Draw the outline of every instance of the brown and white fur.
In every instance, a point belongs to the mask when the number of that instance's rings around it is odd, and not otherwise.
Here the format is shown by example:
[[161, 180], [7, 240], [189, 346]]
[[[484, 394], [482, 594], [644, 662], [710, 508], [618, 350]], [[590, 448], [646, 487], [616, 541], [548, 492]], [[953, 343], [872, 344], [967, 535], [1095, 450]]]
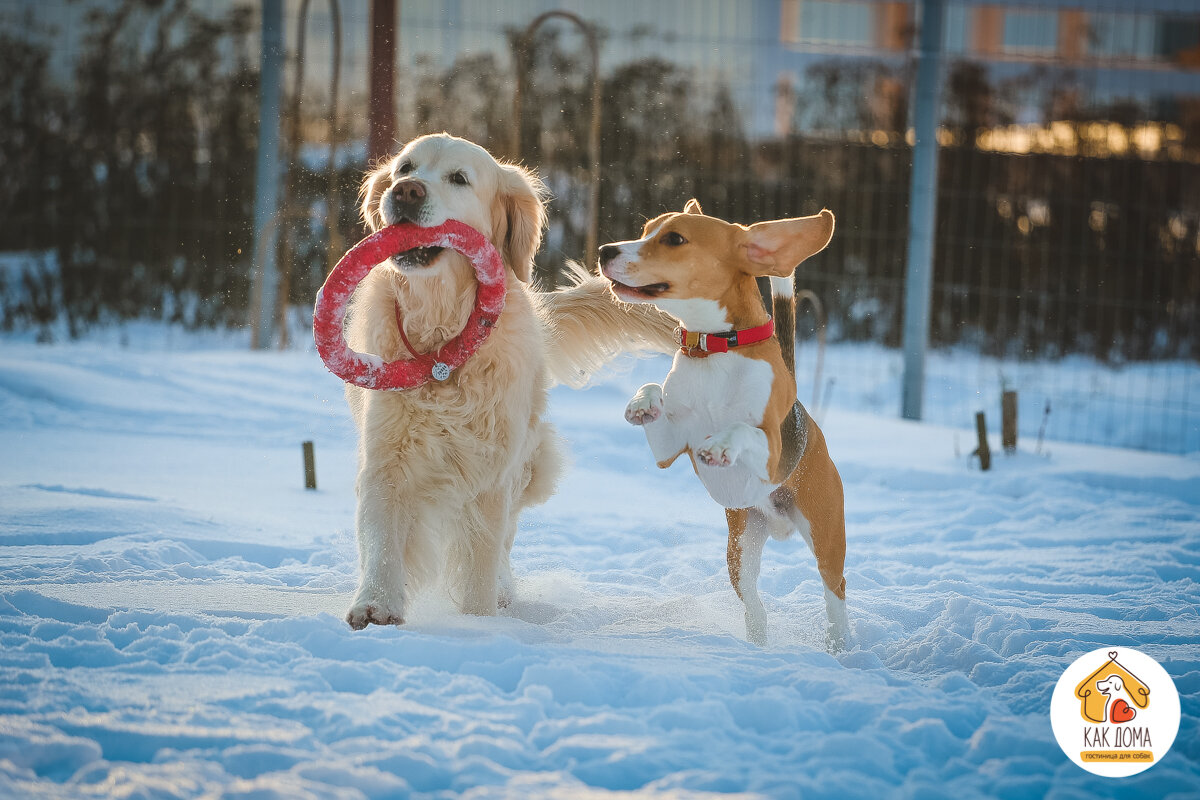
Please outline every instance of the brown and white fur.
[[[538, 293], [527, 288], [546, 217], [543, 186], [534, 174], [518, 166], [499, 163], [480, 146], [446, 134], [418, 137], [364, 179], [361, 211], [370, 230], [405, 221], [430, 227], [455, 218], [483, 232], [500, 252], [508, 273], [506, 307], [488, 340], [447, 380], [404, 391], [374, 391], [347, 385], [346, 396], [359, 433], [356, 528], [360, 560], [360, 581], [346, 619], [352, 627], [404, 623], [412, 590], [437, 575], [449, 578], [463, 613], [493, 615], [512, 589], [509, 557], [521, 509], [546, 501], [553, 491], [563, 463], [557, 434], [544, 418], [548, 388], [554, 380], [578, 386], [588, 373], [622, 351], [644, 349], [671, 350], [671, 321], [664, 315], [614, 301], [605, 279], [577, 271], [575, 285], [559, 292]], [[346, 335], [351, 348], [390, 360], [412, 358], [399, 333], [396, 307], [411, 346], [420, 353], [435, 351], [461, 331], [473, 307], [477, 283], [470, 261], [451, 249], [423, 249], [396, 255], [372, 271], [355, 292]]]
[[[795, 366], [785, 362], [777, 336], [699, 358], [678, 351], [665, 382], [641, 387], [626, 408], [626, 420], [643, 427], [658, 467], [668, 468], [680, 454], [688, 453], [696, 473], [712, 498], [725, 507], [729, 534], [727, 556], [730, 580], [744, 604], [748, 639], [760, 645], [766, 641], [766, 613], [757, 589], [762, 549], [768, 535], [784, 539], [797, 529], [813, 551], [824, 583], [828, 621], [827, 644], [833, 649], [843, 646], [847, 631], [844, 576], [845, 540], [843, 488], [820, 429], [796, 402]], [[680, 213], [665, 214], [646, 223], [641, 239], [607, 245], [600, 250], [601, 268], [620, 300], [652, 304], [680, 321], [689, 332], [712, 333], [749, 329], [768, 320], [757, 286], [756, 276], [771, 276], [775, 306], [794, 321], [793, 273], [796, 265], [825, 248], [833, 233], [834, 216], [827, 210], [810, 217], [763, 222], [748, 227], [705, 216], [695, 199]], [[793, 412], [798, 422], [789, 443], [780, 428]], [[784, 451], [794, 457], [799, 447], [799, 461], [786, 473]], [[777, 331], [791, 341], [795, 330]]]

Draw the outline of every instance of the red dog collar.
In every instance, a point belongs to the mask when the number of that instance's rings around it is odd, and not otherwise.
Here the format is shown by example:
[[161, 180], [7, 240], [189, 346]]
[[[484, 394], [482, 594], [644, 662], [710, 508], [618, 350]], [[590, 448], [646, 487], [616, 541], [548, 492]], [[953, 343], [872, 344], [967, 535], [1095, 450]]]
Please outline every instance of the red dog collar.
[[683, 354], [694, 357], [704, 357], [712, 353], [723, 353], [737, 347], [753, 344], [767, 340], [774, 335], [774, 321], [770, 318], [762, 325], [747, 329], [718, 333], [702, 333], [690, 332], [680, 326], [675, 329], [675, 338]]

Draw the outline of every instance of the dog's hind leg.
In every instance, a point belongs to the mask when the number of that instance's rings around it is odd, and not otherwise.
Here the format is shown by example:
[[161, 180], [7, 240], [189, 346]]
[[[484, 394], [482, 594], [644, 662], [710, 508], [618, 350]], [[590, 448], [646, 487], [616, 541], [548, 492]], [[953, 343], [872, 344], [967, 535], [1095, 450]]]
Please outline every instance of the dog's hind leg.
[[499, 577], [498, 604], [500, 608], [507, 608], [512, 602], [514, 590], [514, 578], [511, 567], [510, 555], [517, 531], [520, 512], [525, 508], [545, 503], [552, 495], [563, 472], [564, 457], [562, 443], [554, 426], [547, 421], [535, 421], [534, 426], [535, 443], [523, 470], [518, 501], [510, 510], [505, 525], [504, 543], [499, 552]]
[[789, 482], [775, 491], [772, 496], [773, 504], [791, 518], [812, 549], [823, 582], [828, 625], [826, 633], [826, 646], [832, 653], [845, 647], [848, 628], [845, 600], [846, 588], [844, 573], [846, 545], [843, 486], [835, 467], [829, 459], [816, 457], [824, 452], [824, 439], [814, 426], [815, 436], [811, 439], [806, 459], [812, 458], [800, 481], [789, 477]]
[[511, 489], [502, 487], [479, 496], [474, 508], [469, 510], [464, 519], [465, 549], [462, 556], [463, 599], [461, 609], [463, 613], [484, 616], [496, 615], [498, 605], [502, 564], [508, 561], [504, 547], [514, 537], [517, 515]]
[[766, 643], [766, 612], [758, 592], [758, 585], [763, 547], [769, 535], [769, 528], [762, 513], [756, 509], [726, 509], [729, 536], [727, 551], [727, 558], [730, 580], [745, 608], [745, 618], [748, 641], [763, 647]]
[[539, 505], [547, 501], [553, 494], [563, 471], [564, 458], [561, 440], [554, 426], [548, 422], [541, 421], [537, 423], [535, 435], [537, 440], [524, 469], [523, 487], [520, 495], [519, 504], [521, 508]]

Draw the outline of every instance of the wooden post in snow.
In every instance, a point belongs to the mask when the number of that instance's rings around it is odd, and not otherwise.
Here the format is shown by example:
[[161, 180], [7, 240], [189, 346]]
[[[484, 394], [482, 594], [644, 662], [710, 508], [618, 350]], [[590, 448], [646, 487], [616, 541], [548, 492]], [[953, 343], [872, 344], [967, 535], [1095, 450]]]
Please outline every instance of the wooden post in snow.
[[305, 479], [305, 489], [314, 491], [317, 487], [315, 465], [314, 442], [305, 440], [302, 444]]
[[1001, 442], [1006, 455], [1014, 455], [1017, 449], [1018, 427], [1017, 391], [1013, 390], [1007, 390], [1002, 393], [1002, 423]]
[[976, 413], [976, 424], [978, 440], [978, 444], [977, 448], [972, 455], [978, 455], [980, 460], [981, 470], [986, 471], [990, 470], [991, 458], [990, 449], [988, 445], [985, 415], [983, 411]]

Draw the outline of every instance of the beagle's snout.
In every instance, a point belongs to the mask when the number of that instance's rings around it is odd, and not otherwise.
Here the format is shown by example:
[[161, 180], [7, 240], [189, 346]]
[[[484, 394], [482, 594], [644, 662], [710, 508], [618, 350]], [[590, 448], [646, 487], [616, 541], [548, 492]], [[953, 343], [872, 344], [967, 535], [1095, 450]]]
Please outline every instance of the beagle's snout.
[[599, 261], [602, 267], [617, 257], [620, 253], [620, 248], [611, 244], [602, 246], [599, 250]]
[[427, 190], [425, 185], [421, 180], [414, 178], [405, 178], [393, 184], [384, 199], [384, 205], [385, 217], [390, 216], [389, 224], [405, 221], [418, 222], [427, 197]]

